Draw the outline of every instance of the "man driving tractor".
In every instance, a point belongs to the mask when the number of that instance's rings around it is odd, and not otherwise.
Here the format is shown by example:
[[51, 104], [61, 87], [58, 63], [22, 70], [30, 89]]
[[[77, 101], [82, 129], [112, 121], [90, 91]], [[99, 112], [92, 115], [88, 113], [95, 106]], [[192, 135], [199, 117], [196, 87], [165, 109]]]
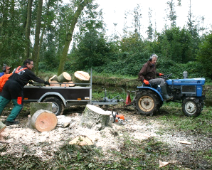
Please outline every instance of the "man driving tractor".
[[170, 100], [174, 97], [173, 96], [169, 96], [167, 93], [166, 83], [164, 79], [162, 78], [156, 78], [156, 76], [163, 76], [164, 74], [156, 72], [156, 64], [158, 56], [156, 54], [152, 54], [149, 59], [143, 66], [138, 75], [138, 79], [142, 81], [145, 85], [160, 85], [164, 100]]

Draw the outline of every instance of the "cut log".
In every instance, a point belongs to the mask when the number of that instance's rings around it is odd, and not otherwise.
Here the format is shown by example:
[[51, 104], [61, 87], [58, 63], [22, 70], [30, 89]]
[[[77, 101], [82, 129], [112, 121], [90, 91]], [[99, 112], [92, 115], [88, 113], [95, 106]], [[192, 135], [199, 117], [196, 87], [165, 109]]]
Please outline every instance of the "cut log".
[[61, 83], [61, 87], [72, 87], [76, 85], [71, 81], [69, 82], [65, 82]]
[[82, 146], [87, 145], [93, 145], [93, 143], [91, 139], [90, 139], [86, 136], [80, 135], [82, 136], [78, 136], [69, 142], [70, 145], [74, 145], [74, 144]]
[[1, 131], [2, 133], [6, 127], [6, 125], [0, 121], [0, 133], [1, 135]]
[[98, 107], [93, 105], [87, 104], [83, 113], [82, 116], [81, 120], [80, 125], [84, 127], [91, 128], [89, 129], [93, 128], [97, 130], [101, 130], [105, 128], [107, 126], [111, 126], [110, 119], [110, 113], [107, 112]]
[[50, 78], [50, 81], [56, 81], [60, 83], [64, 82], [68, 82], [71, 81], [71, 77], [69, 73], [65, 72], [64, 72], [58, 76], [54, 75], [54, 76]]
[[52, 130], [56, 127], [57, 123], [57, 118], [55, 114], [47, 110], [44, 110], [40, 109], [42, 110], [37, 110], [33, 115], [31, 119], [31, 124], [33, 129], [34, 128], [41, 132], [47, 131], [51, 131]]
[[74, 77], [77, 79], [81, 81], [89, 81], [90, 80], [90, 76], [87, 72], [81, 71], [77, 71], [74, 73]]
[[53, 80], [54, 81], [49, 80], [50, 86], [60, 86], [60, 82], [59, 84], [58, 82]]
[[30, 102], [30, 112], [31, 118], [32, 116], [37, 110], [42, 110], [40, 109], [44, 110], [47, 110], [51, 112], [52, 112], [52, 102]]
[[64, 128], [70, 125], [71, 121], [72, 121], [71, 117], [68, 117], [64, 115], [59, 115], [58, 117], [57, 115], [58, 123], [57, 121], [57, 126], [64, 127]]

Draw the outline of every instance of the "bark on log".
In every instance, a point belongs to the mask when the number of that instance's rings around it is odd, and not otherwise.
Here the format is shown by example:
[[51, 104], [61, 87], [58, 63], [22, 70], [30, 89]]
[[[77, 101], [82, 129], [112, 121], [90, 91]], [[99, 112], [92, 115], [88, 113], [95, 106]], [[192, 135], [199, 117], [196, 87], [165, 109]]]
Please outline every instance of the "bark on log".
[[67, 82], [71, 81], [71, 77], [69, 73], [65, 72], [64, 72], [58, 76], [55, 75], [51, 78], [50, 79], [51, 81], [55, 80], [54, 81], [60, 82], [58, 83]]
[[51, 112], [52, 112], [52, 102], [31, 102], [30, 105], [30, 113], [31, 117], [37, 110], [43, 109], [41, 110], [47, 110]]
[[0, 135], [3, 130], [4, 132], [4, 130], [6, 127], [7, 126], [0, 121]]
[[40, 109], [42, 110], [37, 110], [33, 115], [31, 119], [31, 124], [33, 129], [34, 128], [41, 132], [47, 131], [51, 131], [52, 130], [56, 127], [57, 123], [57, 118], [55, 114], [47, 110], [44, 110]]
[[93, 105], [87, 104], [83, 113], [82, 116], [80, 125], [84, 127], [90, 128], [90, 129], [92, 128], [96, 130], [101, 130], [105, 128], [105, 126], [111, 126], [110, 117], [110, 113], [107, 112], [98, 107]]

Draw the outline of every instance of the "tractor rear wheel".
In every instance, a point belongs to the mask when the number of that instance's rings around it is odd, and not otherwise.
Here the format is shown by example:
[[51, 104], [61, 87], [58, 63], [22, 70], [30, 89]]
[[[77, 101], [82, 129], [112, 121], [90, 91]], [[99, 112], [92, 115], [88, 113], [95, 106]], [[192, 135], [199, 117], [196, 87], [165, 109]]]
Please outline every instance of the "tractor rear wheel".
[[191, 117], [196, 117], [200, 115], [201, 114], [201, 110], [202, 110], [201, 104], [198, 99], [197, 99], [193, 97], [189, 97], [191, 98], [187, 98], [183, 100], [182, 106], [182, 110], [185, 115]]
[[154, 92], [150, 91], [141, 91], [143, 92], [139, 92], [136, 96], [136, 101], [135, 99], [136, 104], [136, 108], [138, 112], [139, 113], [145, 115], [151, 115], [155, 112], [158, 111], [159, 107], [159, 104], [160, 102], [158, 97]]

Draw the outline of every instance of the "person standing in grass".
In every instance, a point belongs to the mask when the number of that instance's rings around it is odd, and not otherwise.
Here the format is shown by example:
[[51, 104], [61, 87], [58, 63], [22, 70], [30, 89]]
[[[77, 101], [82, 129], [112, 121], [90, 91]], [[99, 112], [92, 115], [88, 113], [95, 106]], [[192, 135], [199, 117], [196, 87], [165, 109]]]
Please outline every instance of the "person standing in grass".
[[0, 114], [1, 114], [3, 110], [10, 101], [12, 100], [12, 102], [14, 106], [10, 114], [7, 118], [5, 122], [5, 123], [8, 127], [8, 125], [18, 124], [19, 122], [15, 120], [18, 115], [22, 109], [23, 107], [23, 89], [25, 85], [30, 81], [28, 80], [32, 80], [36, 82], [43, 83], [46, 85], [50, 85], [48, 81], [45, 81], [39, 78], [31, 71], [34, 66], [33, 60], [29, 59], [28, 59], [24, 61], [23, 66], [20, 66], [15, 69], [14, 70], [12, 74], [6, 82], [3, 88], [0, 98]]

